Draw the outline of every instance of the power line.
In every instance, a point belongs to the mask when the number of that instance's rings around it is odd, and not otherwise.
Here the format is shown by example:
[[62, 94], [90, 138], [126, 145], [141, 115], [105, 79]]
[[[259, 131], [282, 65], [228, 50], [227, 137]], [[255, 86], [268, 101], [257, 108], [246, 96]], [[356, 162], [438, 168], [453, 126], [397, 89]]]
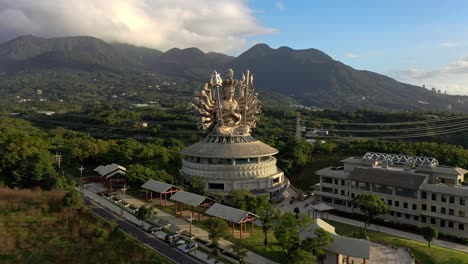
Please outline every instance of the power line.
[[468, 118], [468, 115], [464, 115], [462, 116], [452, 117], [440, 119], [432, 119], [424, 121], [415, 121], [403, 122], [381, 123], [346, 123], [330, 122], [326, 121], [310, 120], [304, 120], [303, 122], [309, 123], [313, 122], [321, 124], [343, 125], [348, 125], [353, 126], [351, 125], [370, 126], [387, 126], [408, 125], [423, 124], [432, 123], [443, 122], [455, 120]]
[[355, 130], [349, 129], [351, 130], [337, 129], [325, 129], [323, 130], [338, 132], [359, 133], [382, 133], [401, 132], [420, 131], [424, 130], [439, 129], [453, 127], [459, 126], [466, 125], [468, 124], [468, 121], [462, 121], [464, 122], [459, 122], [450, 124], [438, 125], [425, 127], [411, 128], [390, 129], [384, 130], [386, 129], [380, 130], [376, 129], [360, 130]]

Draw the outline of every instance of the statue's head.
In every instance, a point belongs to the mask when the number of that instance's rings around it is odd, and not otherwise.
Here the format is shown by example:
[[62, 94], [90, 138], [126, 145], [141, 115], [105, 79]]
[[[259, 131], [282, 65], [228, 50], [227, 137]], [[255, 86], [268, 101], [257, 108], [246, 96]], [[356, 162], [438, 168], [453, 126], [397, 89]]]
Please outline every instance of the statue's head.
[[230, 69], [227, 71], [226, 78], [223, 82], [223, 86], [233, 86], [237, 85], [238, 81], [239, 80], [234, 79], [234, 71], [231, 69]]
[[225, 99], [232, 99], [234, 97], [235, 91], [235, 86], [224, 86], [223, 89], [223, 94]]

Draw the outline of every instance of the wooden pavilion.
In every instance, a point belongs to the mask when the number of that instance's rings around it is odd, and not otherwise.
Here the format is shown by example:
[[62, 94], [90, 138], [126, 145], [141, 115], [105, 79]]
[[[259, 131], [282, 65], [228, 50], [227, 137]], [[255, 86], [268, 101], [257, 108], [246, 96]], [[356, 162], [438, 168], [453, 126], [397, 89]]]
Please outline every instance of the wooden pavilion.
[[153, 199], [153, 192], [157, 194], [157, 197], [159, 197], [159, 202], [161, 206], [164, 199], [164, 206], [167, 206], [167, 199], [169, 198], [175, 193], [181, 190], [182, 189], [178, 187], [167, 183], [154, 180], [150, 179], [141, 186], [141, 188], [146, 189], [146, 200], [148, 201], [152, 201]]
[[235, 208], [220, 204], [216, 203], [210, 207], [205, 213], [205, 214], [223, 219], [229, 222], [232, 228], [232, 235], [234, 238], [235, 228], [236, 224], [240, 225], [240, 229], [239, 238], [242, 239], [242, 234], [247, 232], [247, 223], [250, 222], [251, 224], [251, 235], [254, 231], [254, 221], [257, 216], [250, 212]]
[[126, 168], [117, 164], [114, 163], [109, 165], [104, 166], [100, 165], [93, 170], [98, 173], [102, 181], [106, 187], [111, 190], [112, 192], [114, 187], [124, 187], [127, 183]]
[[169, 199], [175, 202], [175, 211], [177, 215], [180, 203], [181, 216], [184, 208], [191, 207], [191, 218], [195, 217], [194, 216], [194, 211], [197, 207], [198, 216], [198, 220], [200, 220], [200, 214], [201, 214], [200, 210], [203, 208], [208, 208], [216, 202], [212, 199], [207, 197], [192, 193], [181, 190], [172, 195]]

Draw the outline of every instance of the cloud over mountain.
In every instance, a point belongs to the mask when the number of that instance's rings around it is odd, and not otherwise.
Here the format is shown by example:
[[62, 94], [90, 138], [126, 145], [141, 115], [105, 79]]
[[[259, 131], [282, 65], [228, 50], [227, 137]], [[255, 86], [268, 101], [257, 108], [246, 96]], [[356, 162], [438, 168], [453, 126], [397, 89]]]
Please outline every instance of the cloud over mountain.
[[50, 0], [39, 1], [19, 0], [1, 0], [0, 5], [0, 42], [25, 34], [31, 34], [40, 36], [53, 37], [75, 35], [90, 35], [109, 41], [122, 42], [164, 50], [175, 47], [184, 48], [194, 46], [206, 51], [231, 52], [242, 50], [248, 43], [246, 37], [256, 35], [273, 33], [275, 29], [266, 27], [260, 24], [253, 15], [251, 10], [243, 0], [221, 0], [217, 1], [203, 0], [192, 1], [178, 0], [90, 0], [72, 1]]
[[415, 68], [401, 71], [393, 75], [402, 81], [419, 85], [424, 84], [445, 90], [451, 94], [457, 94], [468, 95], [468, 87], [466, 84], [468, 80], [468, 56], [464, 56], [453, 62], [433, 70], [424, 70]]

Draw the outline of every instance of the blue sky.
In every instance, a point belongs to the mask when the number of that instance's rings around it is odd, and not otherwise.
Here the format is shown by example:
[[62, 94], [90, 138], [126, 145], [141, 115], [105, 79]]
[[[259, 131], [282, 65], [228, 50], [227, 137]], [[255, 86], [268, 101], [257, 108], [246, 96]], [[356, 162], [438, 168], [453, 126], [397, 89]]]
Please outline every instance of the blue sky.
[[285, 46], [297, 49], [316, 48], [357, 69], [375, 71], [392, 77], [403, 82], [446, 90], [450, 94], [468, 94], [468, 0], [405, 0], [339, 0], [138, 0], [43, 0], [39, 1], [23, 0], [0, 0], [0, 43], [23, 34], [31, 34], [41, 37], [58, 37], [78, 35], [94, 36], [110, 42], [123, 42], [158, 49], [163, 51], [173, 48], [197, 47], [206, 52], [214, 51], [237, 55], [257, 43], [266, 43], [274, 48]]
[[[463, 60], [468, 54], [468, 1], [374, 1], [252, 1], [248, 2], [258, 20], [265, 26], [276, 29], [276, 33], [248, 37], [251, 42], [264, 42], [273, 47], [287, 46], [298, 49], [313, 48], [320, 49], [334, 58], [355, 68], [374, 71], [417, 84], [427, 84], [458, 93], [468, 94], [468, 69]], [[463, 68], [463, 73], [451, 74], [437, 73], [458, 63]], [[439, 75], [456, 75], [443, 77]]]

